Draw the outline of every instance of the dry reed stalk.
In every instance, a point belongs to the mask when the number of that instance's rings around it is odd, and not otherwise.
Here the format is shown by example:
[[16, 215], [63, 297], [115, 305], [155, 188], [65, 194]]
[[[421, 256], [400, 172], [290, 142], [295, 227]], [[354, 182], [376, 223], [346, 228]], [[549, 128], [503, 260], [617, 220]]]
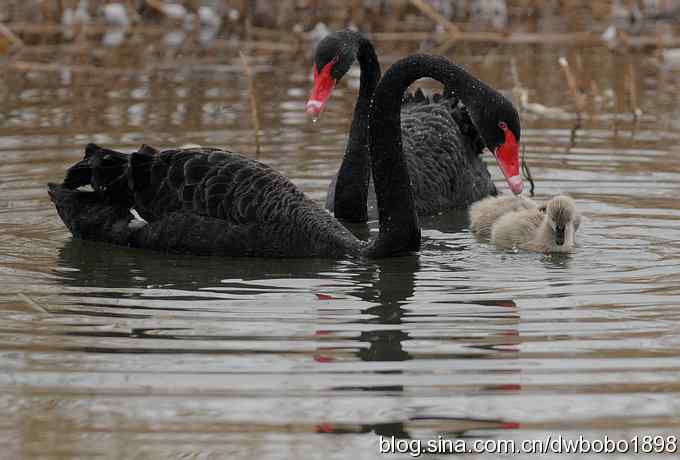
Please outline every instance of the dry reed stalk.
[[35, 310], [41, 313], [49, 313], [49, 309], [44, 306], [29, 296], [22, 293], [18, 293], [17, 296], [18, 298], [34, 310]]
[[584, 110], [585, 102], [583, 94], [579, 91], [577, 82], [576, 78], [571, 70], [568, 60], [564, 57], [560, 57], [558, 61], [565, 75], [569, 91], [573, 98], [576, 105], [577, 110], [577, 114], [580, 118], [581, 114]]
[[388, 42], [396, 41], [403, 42], [418, 42], [433, 39], [437, 34], [430, 32], [415, 32], [411, 33], [405, 32], [377, 32], [370, 35], [374, 38], [379, 41]]
[[304, 34], [304, 32], [300, 32], [269, 28], [265, 27], [256, 26], [252, 26], [251, 31], [252, 35], [267, 40], [279, 42], [288, 42], [292, 44], [295, 40], [290, 39], [298, 35]]
[[455, 38], [449, 36], [445, 42], [441, 45], [435, 49], [433, 54], [442, 55], [443, 55], [447, 54], [451, 47], [453, 47], [458, 40]]
[[522, 144], [521, 159], [521, 168], [522, 174], [526, 180], [530, 183], [530, 188], [529, 193], [532, 198], [535, 194], [535, 184], [531, 173], [530, 168], [526, 160], [526, 144]]
[[461, 31], [458, 27], [449, 21], [443, 16], [433, 7], [422, 0], [410, 0], [410, 3], [431, 19], [444, 28], [448, 34], [451, 38], [455, 38], [460, 35]]
[[[510, 45], [543, 44], [560, 44], [573, 47], [580, 46], [606, 46], [604, 40], [598, 35], [588, 32], [546, 33], [538, 33], [516, 32], [509, 33], [491, 32], [470, 32], [461, 32], [454, 37], [457, 42], [487, 43], [500, 43]], [[661, 39], [657, 36], [638, 36], [627, 38], [626, 45], [631, 48], [659, 47], [668, 48], [680, 47], [680, 37], [662, 37]], [[378, 32], [371, 35], [378, 41], [389, 42], [393, 41], [414, 42], [437, 39], [440, 34], [429, 32]]]
[[590, 89], [592, 97], [593, 102], [593, 106], [594, 112], [596, 109], [596, 104], [600, 104], [604, 102], [604, 99], [600, 90], [599, 86], [595, 80], [594, 79], [590, 81]]
[[[513, 83], [513, 87], [512, 91], [520, 108], [521, 113], [523, 110], [525, 101], [528, 101], [528, 90], [522, 86], [522, 84], [519, 78], [519, 74], [516, 59], [512, 57], [510, 70]], [[523, 143], [521, 153], [521, 171], [523, 176], [530, 184], [530, 196], [534, 197], [535, 184], [530, 169], [529, 165], [526, 160], [526, 143]]]
[[519, 107], [521, 112], [523, 111], [524, 107], [525, 100], [528, 101], [528, 96], [526, 88], [523, 87], [519, 78], [519, 76], [516, 59], [513, 57], [511, 60], [511, 64], [510, 68], [511, 76], [513, 83], [512, 93], [516, 102]]
[[[130, 67], [103, 67], [98, 65], [76, 64], [45, 63], [21, 60], [12, 60], [6, 65], [15, 70], [23, 72], [35, 71], [46, 72], [61, 72], [68, 71], [79, 74], [96, 72], [98, 75], [115, 77], [120, 76], [132, 76], [139, 75], [140, 68]], [[185, 60], [180, 63], [186, 68], [190, 67], [193, 70], [199, 70], [226, 73], [239, 73], [243, 70], [241, 65], [234, 64], [224, 65], [198, 60]], [[146, 65], [142, 68], [146, 72], [161, 71], [169, 71], [176, 70], [179, 64], [173, 62], [171, 63], [154, 63]], [[270, 67], [260, 66], [264, 71]]]
[[256, 149], [256, 159], [259, 155], [260, 151], [260, 123], [258, 105], [255, 93], [254, 78], [253, 72], [246, 55], [242, 51], [238, 51], [240, 55], [248, 82], [251, 116], [251, 121], [253, 125]]
[[[511, 33], [491, 32], [462, 31], [451, 38], [458, 42], [491, 43], [496, 43], [520, 45], [525, 44], [551, 44], [580, 45], [600, 45], [602, 42], [598, 36], [587, 32], [565, 33], [548, 34], [544, 33], [535, 33], [515, 32]], [[377, 32], [371, 35], [378, 41], [391, 42], [391, 41], [412, 42], [416, 42], [428, 40], [434, 40], [440, 37], [441, 34], [430, 32]]]
[[[492, 32], [458, 31], [455, 35], [445, 34], [456, 42], [485, 43], [499, 43], [511, 45], [540, 44], [562, 44], [566, 46], [606, 46], [605, 42], [599, 35], [587, 32], [543, 33], [513, 32], [508, 33]], [[271, 36], [270, 42], [264, 41], [272, 50], [297, 51], [302, 34], [293, 34], [289, 31], [250, 26], [245, 34], [246, 38], [257, 34]], [[656, 35], [628, 37], [625, 41], [625, 48], [638, 49], [647, 47], [662, 48], [673, 48], [680, 47], [680, 37]], [[378, 41], [389, 42], [395, 41], [404, 42], [419, 42], [427, 40], [441, 40], [442, 34], [431, 32], [377, 32], [371, 35]], [[36, 35], [50, 35], [61, 32], [63, 28], [62, 24], [17, 22], [12, 24], [12, 30], [18, 33]], [[87, 25], [86, 35], [90, 36], [99, 34], [109, 29], [106, 24], [94, 22]], [[142, 33], [152, 32], [161, 33], [165, 31], [165, 26], [156, 26], [152, 24], [143, 24], [140, 28]], [[135, 35], [141, 32], [134, 27], [130, 29]], [[294, 43], [290, 37], [296, 37], [299, 41]], [[449, 48], [451, 43], [446, 44]]]
[[638, 116], [642, 115], [642, 111], [638, 108], [637, 88], [636, 73], [632, 62], [628, 62], [626, 70], [626, 77], [627, 89], [629, 93], [629, 99], [632, 113], [635, 121], [638, 117]]
[[[64, 26], [61, 24], [54, 24], [17, 22], [12, 25], [13, 30], [19, 33], [34, 35], [51, 35], [60, 33], [64, 30]], [[109, 28], [106, 24], [98, 23], [87, 24], [87, 32], [93, 34], [103, 33]]]
[[577, 54], [575, 57], [575, 67], [576, 71], [575, 73], [580, 76], [584, 76], [584, 69], [583, 60], [581, 54]]
[[256, 48], [260, 50], [276, 52], [294, 52], [299, 50], [299, 46], [294, 45], [286, 43], [263, 41], [244, 40], [239, 43], [243, 46], [249, 48]]

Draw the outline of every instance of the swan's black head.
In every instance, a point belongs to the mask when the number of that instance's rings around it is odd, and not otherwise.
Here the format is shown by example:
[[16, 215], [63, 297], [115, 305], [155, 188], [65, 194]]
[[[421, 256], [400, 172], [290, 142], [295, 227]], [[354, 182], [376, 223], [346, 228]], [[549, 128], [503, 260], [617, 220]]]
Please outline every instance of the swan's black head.
[[323, 39], [316, 48], [313, 67], [314, 83], [306, 108], [309, 115], [318, 116], [323, 109], [335, 86], [348, 71], [357, 58], [359, 43], [362, 38], [359, 33], [347, 30], [332, 33]]
[[499, 93], [489, 87], [482, 92], [484, 100], [468, 108], [472, 119], [487, 147], [495, 156], [497, 163], [513, 193], [517, 195], [523, 191], [523, 183], [520, 173], [519, 143], [521, 134], [519, 115], [511, 102]]

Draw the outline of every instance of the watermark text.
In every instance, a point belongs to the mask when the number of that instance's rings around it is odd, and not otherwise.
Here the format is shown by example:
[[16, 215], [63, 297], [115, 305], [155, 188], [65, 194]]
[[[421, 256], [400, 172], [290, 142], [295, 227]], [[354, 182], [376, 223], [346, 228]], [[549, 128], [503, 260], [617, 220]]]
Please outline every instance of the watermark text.
[[607, 435], [599, 439], [588, 439], [583, 436], [576, 438], [570, 438], [559, 434], [559, 436], [547, 436], [542, 439], [513, 440], [509, 439], [450, 439], [440, 436], [435, 439], [424, 440], [418, 439], [404, 439], [379, 436], [378, 441], [379, 454], [409, 454], [414, 457], [418, 457], [424, 454], [458, 454], [481, 453], [504, 454], [569, 454], [630, 453], [641, 454], [679, 453], [680, 449], [677, 435], [648, 435], [634, 436], [628, 439], [612, 439]]

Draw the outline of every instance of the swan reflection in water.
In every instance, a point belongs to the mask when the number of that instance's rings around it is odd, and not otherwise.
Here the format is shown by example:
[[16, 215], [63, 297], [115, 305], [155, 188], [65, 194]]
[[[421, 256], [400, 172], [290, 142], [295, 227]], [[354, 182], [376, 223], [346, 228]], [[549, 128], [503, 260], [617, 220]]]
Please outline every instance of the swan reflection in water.
[[[496, 358], [501, 351], [506, 358], [518, 342], [518, 311], [513, 301], [487, 301], [489, 306], [508, 309], [502, 314], [504, 329], [487, 337], [472, 337], [454, 329], [451, 334], [412, 337], [412, 332], [419, 323], [441, 319], [435, 314], [419, 313], [419, 304], [424, 308], [428, 305], [415, 301], [420, 265], [418, 256], [401, 257], [370, 264], [356, 264], [318, 259], [294, 260], [229, 259], [206, 257], [171, 256], [77, 240], [65, 242], [59, 254], [58, 273], [62, 283], [70, 287], [67, 297], [81, 291], [86, 297], [77, 313], [101, 318], [110, 298], [139, 299], [140, 306], [146, 300], [145, 290], [158, 291], [151, 298], [164, 301], [160, 310], [186, 314], [183, 328], [176, 330], [163, 326], [163, 317], [147, 307], [135, 308], [135, 300], [123, 311], [112, 305], [109, 317], [129, 318], [141, 314], [157, 321], [157, 326], [131, 328], [127, 337], [137, 340], [135, 348], [109, 349], [89, 347], [88, 351], [115, 353], [122, 351], [130, 353], [212, 353], [221, 349], [182, 347], [186, 339], [215, 340], [219, 342], [231, 338], [192, 330], [192, 306], [199, 313], [220, 314], [227, 302], [247, 299], [258, 304], [259, 295], [291, 295], [291, 302], [311, 298], [318, 317], [315, 333], [309, 338], [316, 342], [316, 351], [309, 355], [323, 371], [334, 372], [333, 366], [352, 361], [396, 364], [392, 367], [378, 366], [369, 372], [376, 376], [377, 384], [337, 385], [328, 389], [337, 395], [365, 392], [393, 397], [417, 391], [404, 384], [380, 383], [381, 376], [393, 376], [400, 380], [410, 378], [399, 362], [423, 359], [439, 361], [444, 365], [451, 360]], [[436, 407], [409, 409], [409, 414], [379, 423], [338, 423], [320, 420], [314, 429], [325, 434], [368, 433], [389, 437], [410, 438], [418, 427], [431, 427], [451, 437], [465, 436], [470, 430], [487, 432], [511, 427], [512, 421], [437, 413]], [[408, 343], [415, 339], [460, 343], [467, 350], [477, 350], [472, 354], [414, 350]], [[353, 308], [344, 321], [341, 313], [348, 310], [334, 309], [334, 302], [344, 306], [347, 300], [360, 302], [359, 316]], [[518, 384], [479, 386], [479, 391], [521, 391]], [[165, 344], [140, 345], [139, 339], [162, 339], [174, 339], [177, 343], [169, 350]], [[101, 330], [89, 332], [84, 329], [67, 333], [103, 339]], [[352, 337], [348, 346], [334, 347], [324, 345], [336, 339], [347, 341], [348, 334]], [[480, 314], [474, 321], [489, 321], [489, 315]], [[238, 320], [248, 321], [247, 313]]]
[[[471, 358], [469, 353], [441, 353], [431, 352], [421, 353], [408, 351], [408, 342], [412, 340], [438, 340], [438, 337], [412, 337], [407, 330], [414, 321], [429, 316], [425, 314], [418, 314], [418, 303], [414, 302], [417, 275], [420, 268], [419, 257], [414, 256], [373, 263], [359, 277], [368, 279], [361, 283], [365, 288], [352, 293], [371, 306], [361, 310], [360, 318], [319, 330], [316, 335], [332, 341], [334, 336], [343, 337], [343, 324], [348, 324], [347, 332], [355, 330], [354, 325], [370, 326], [368, 330], [362, 330], [356, 339], [358, 345], [342, 348], [319, 347], [314, 359], [323, 365], [356, 360], [371, 362], [397, 362], [421, 359], [453, 360]], [[374, 432], [377, 436], [413, 439], [412, 430], [422, 426], [436, 426], [444, 437], [452, 438], [465, 436], [472, 430], [479, 436], [479, 430], [492, 431], [502, 429], [517, 428], [517, 423], [501, 420], [434, 414], [429, 413], [431, 409], [424, 409], [402, 419], [384, 423], [374, 423], [357, 425], [325, 423], [317, 425], [317, 431], [332, 434], [361, 433]], [[474, 354], [473, 359], [496, 358], [499, 352], [517, 352], [518, 336], [517, 324], [519, 317], [516, 304], [512, 300], [502, 301], [478, 301], [474, 303], [507, 308], [503, 316], [513, 318], [513, 326], [501, 332], [491, 340], [487, 339], [467, 346], [482, 351]], [[410, 396], [414, 391], [403, 385], [387, 385], [376, 384], [368, 386], [335, 386], [332, 391], [350, 393], [359, 391], [374, 392], [378, 395], [389, 395], [394, 397], [408, 390]], [[480, 391], [498, 392], [522, 390], [519, 384], [481, 386]], [[390, 369], [376, 369], [371, 372], [376, 375], [405, 375], [400, 365]], [[449, 337], [445, 339], [470, 343], [471, 337]], [[337, 299], [325, 297], [329, 305]], [[487, 317], [480, 315], [478, 321], [484, 321]]]

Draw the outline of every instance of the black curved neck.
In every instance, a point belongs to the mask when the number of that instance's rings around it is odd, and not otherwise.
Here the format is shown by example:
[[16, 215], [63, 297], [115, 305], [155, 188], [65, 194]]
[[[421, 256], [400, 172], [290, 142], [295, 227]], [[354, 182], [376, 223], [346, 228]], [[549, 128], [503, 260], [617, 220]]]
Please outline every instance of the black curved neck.
[[368, 120], [371, 100], [376, 86], [380, 78], [380, 66], [373, 46], [370, 41], [358, 34], [349, 35], [357, 47], [356, 58], [359, 62], [361, 70], [359, 94], [356, 103], [345, 153], [337, 178], [334, 200], [334, 213], [337, 218], [353, 222], [365, 222], [367, 218], [367, 198], [370, 167], [368, 160]]
[[413, 55], [396, 62], [384, 75], [373, 94], [373, 103], [369, 118], [369, 148], [374, 182], [379, 211], [380, 232], [378, 238], [369, 245], [366, 250], [367, 255], [374, 257], [396, 255], [418, 250], [420, 246], [420, 230], [407, 168], [402, 146], [400, 113], [402, 99], [407, 88], [418, 79], [426, 77], [433, 78], [455, 92], [466, 105], [477, 107], [485, 100], [484, 95], [488, 87], [461, 68], [451, 63], [443, 57], [424, 55]]

